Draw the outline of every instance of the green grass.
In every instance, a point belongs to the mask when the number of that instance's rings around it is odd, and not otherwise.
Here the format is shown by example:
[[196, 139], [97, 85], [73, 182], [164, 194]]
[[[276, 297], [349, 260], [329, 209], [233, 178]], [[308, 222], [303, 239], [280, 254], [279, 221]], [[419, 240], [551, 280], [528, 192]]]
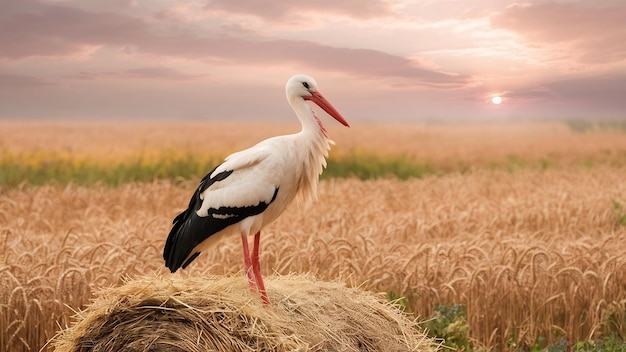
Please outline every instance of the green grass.
[[[139, 153], [127, 157], [98, 159], [93, 157], [75, 157], [68, 153], [52, 152], [33, 152], [19, 155], [0, 149], [0, 185], [13, 186], [28, 184], [39, 185], [49, 183], [92, 185], [97, 183], [114, 186], [130, 182], [142, 182], [163, 179], [183, 179], [198, 180], [223, 160], [224, 155], [199, 155], [190, 151], [166, 150]], [[331, 156], [321, 178], [338, 178], [355, 177], [361, 179], [371, 179], [387, 177], [396, 177], [401, 179], [420, 178], [429, 175], [442, 175], [452, 173], [462, 173], [482, 168], [490, 170], [504, 170], [510, 172], [526, 169], [543, 170], [560, 166], [558, 158], [544, 157], [534, 160], [527, 160], [512, 154], [502, 160], [470, 164], [461, 160], [435, 162], [427, 160], [419, 160], [407, 155], [380, 155], [353, 151], [337, 156]], [[590, 161], [593, 165], [604, 164], [621, 167], [626, 165], [626, 153], [607, 156], [601, 155], [591, 161], [584, 159], [579, 160], [578, 165], [587, 168]]]
[[457, 305], [441, 305], [434, 308], [434, 315], [429, 319], [423, 322], [421, 326], [426, 329], [428, 336], [440, 341], [442, 345], [450, 348], [450, 350], [465, 351], [471, 351], [473, 348], [468, 335], [468, 328], [465, 306], [461, 304]]
[[151, 156], [141, 154], [119, 160], [100, 160], [85, 158], [76, 158], [58, 153], [37, 153], [18, 156], [0, 152], [0, 185], [16, 186], [24, 183], [39, 185], [52, 182], [64, 184], [72, 183], [84, 185], [92, 185], [98, 183], [114, 186], [129, 182], [150, 181], [158, 179], [195, 178], [201, 177], [224, 159], [220, 156], [199, 157], [190, 153], [177, 153], [165, 151]]
[[[83, 185], [90, 185], [98, 183], [114, 186], [130, 182], [150, 181], [160, 179], [199, 179], [224, 159], [218, 156], [199, 158], [190, 154], [171, 154], [165, 153], [155, 158], [139, 156], [117, 161], [104, 161], [89, 159], [73, 159], [53, 154], [43, 156], [0, 157], [0, 185], [15, 186], [22, 184], [31, 184], [38, 185], [54, 182], [64, 184], [73, 183]], [[328, 165], [321, 178], [340, 178], [355, 177], [361, 179], [369, 179], [387, 177], [397, 177], [402, 179], [419, 178], [427, 175], [466, 171], [467, 167], [461, 163], [451, 166], [434, 165], [427, 162], [416, 161], [406, 156], [392, 156], [386, 157], [371, 155], [350, 155], [339, 158], [331, 157], [328, 161]]]
[[[100, 183], [113, 186], [129, 182], [150, 181], [158, 179], [199, 179], [224, 159], [221, 155], [199, 157], [190, 152], [180, 152], [166, 151], [153, 153], [149, 156], [140, 154], [128, 158], [105, 160], [82, 158], [74, 158], [65, 154], [55, 153], [35, 153], [27, 155], [15, 155], [0, 151], [0, 185], [16, 186], [23, 183], [38, 185], [53, 182], [64, 184], [71, 183], [86, 185]], [[422, 177], [428, 174], [449, 172], [453, 170], [433, 166], [426, 162], [415, 161], [406, 156], [391, 156], [387, 157], [353, 153], [340, 158], [331, 157], [322, 177], [326, 178], [339, 177], [354, 177], [365, 179], [393, 176], [404, 179], [412, 177]]]
[[458, 171], [458, 169], [441, 166], [436, 166], [426, 161], [418, 161], [404, 155], [384, 156], [369, 154], [363, 154], [354, 152], [342, 157], [331, 157], [328, 161], [328, 165], [322, 176], [327, 178], [338, 177], [355, 177], [361, 179], [371, 179], [394, 176], [401, 179], [416, 178], [420, 178], [426, 175], [446, 173], [453, 171]]

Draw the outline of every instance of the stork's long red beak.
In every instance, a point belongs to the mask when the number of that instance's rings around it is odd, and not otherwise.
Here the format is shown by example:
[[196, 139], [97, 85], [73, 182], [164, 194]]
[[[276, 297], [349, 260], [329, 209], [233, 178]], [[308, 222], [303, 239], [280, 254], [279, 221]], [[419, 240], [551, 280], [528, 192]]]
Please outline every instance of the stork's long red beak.
[[312, 96], [305, 96], [304, 99], [313, 101], [316, 104], [331, 116], [339, 122], [345, 126], [350, 127], [346, 121], [336, 109], [318, 92], [311, 92]]

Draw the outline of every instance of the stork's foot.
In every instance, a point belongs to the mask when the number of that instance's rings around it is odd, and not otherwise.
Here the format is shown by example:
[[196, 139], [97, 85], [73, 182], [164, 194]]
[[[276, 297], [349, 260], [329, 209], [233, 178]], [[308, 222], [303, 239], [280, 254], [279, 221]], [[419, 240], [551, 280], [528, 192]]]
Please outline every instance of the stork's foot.
[[259, 293], [264, 304], [269, 304], [270, 302], [266, 292], [263, 280], [260, 271], [259, 255], [258, 254], [260, 233], [256, 233], [255, 238], [252, 256], [250, 256], [247, 236], [242, 233], [242, 244], [243, 246], [246, 275], [251, 291]]
[[253, 268], [248, 269], [250, 270], [246, 270], [246, 274], [250, 288], [252, 292], [260, 294], [262, 300], [264, 304], [269, 304], [270, 302], [265, 289], [264, 285], [263, 280], [259, 273], [258, 278], [255, 271], [253, 277]]
[[269, 305], [271, 303], [267, 295], [266, 291], [262, 290], [260, 291], [259, 292], [261, 296], [261, 299], [264, 305]]
[[260, 232], [256, 232], [254, 240], [254, 244], [251, 261], [256, 284], [258, 286], [260, 294], [264, 304], [269, 304], [270, 302], [268, 298], [262, 276], [260, 270], [259, 254], [260, 240]]

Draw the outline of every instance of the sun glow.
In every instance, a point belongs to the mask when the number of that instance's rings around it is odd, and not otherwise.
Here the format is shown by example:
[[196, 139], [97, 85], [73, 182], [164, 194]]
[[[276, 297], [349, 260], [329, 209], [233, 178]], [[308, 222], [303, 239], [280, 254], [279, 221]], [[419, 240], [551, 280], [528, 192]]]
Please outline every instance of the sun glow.
[[503, 100], [501, 96], [494, 96], [493, 98], [492, 96], [491, 102], [496, 105], [502, 104]]

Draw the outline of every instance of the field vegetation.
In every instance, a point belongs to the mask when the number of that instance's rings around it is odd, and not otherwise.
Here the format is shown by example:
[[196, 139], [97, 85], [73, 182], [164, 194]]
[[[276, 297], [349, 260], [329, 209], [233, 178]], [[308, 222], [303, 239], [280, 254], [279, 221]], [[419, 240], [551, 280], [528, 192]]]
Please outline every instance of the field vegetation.
[[[276, 135], [297, 132], [296, 124], [189, 122], [184, 123], [111, 121], [107, 122], [73, 121], [69, 122], [23, 121], [1, 121], [0, 126], [0, 184], [15, 186], [21, 183], [40, 185], [56, 181], [62, 184], [72, 183], [86, 185], [98, 184], [119, 185], [127, 182], [177, 178], [194, 179], [202, 176], [229, 153], [248, 147], [263, 139]], [[507, 170], [520, 169], [542, 169], [558, 167], [592, 167], [596, 165], [626, 165], [626, 141], [622, 130], [603, 127], [609, 123], [597, 124], [585, 122], [589, 127], [582, 132], [574, 126], [582, 123], [576, 121], [566, 123], [530, 122], [508, 123], [453, 123], [402, 125], [356, 125], [351, 128], [331, 124], [328, 128], [330, 134], [339, 144], [334, 148], [323, 178], [350, 177], [365, 179], [394, 176], [402, 179], [481, 169]]]
[[[501, 123], [356, 126], [350, 129], [329, 127], [330, 134], [337, 142], [316, 203], [294, 205], [263, 233], [261, 263], [264, 274], [310, 273], [323, 280], [338, 280], [386, 295], [417, 316], [433, 334], [446, 339], [445, 344], [467, 350], [559, 350], [598, 351], [625, 348], [626, 326], [626, 134], [616, 129], [588, 129], [582, 132], [560, 123]], [[274, 134], [293, 132], [293, 125], [139, 122], [0, 122], [0, 350], [37, 351], [103, 288], [119, 285], [125, 277], [169, 275], [162, 262], [161, 250], [174, 216], [185, 206], [200, 177], [225, 155]], [[225, 239], [211, 252], [205, 253], [178, 277], [240, 274], [243, 266], [239, 239]]]

